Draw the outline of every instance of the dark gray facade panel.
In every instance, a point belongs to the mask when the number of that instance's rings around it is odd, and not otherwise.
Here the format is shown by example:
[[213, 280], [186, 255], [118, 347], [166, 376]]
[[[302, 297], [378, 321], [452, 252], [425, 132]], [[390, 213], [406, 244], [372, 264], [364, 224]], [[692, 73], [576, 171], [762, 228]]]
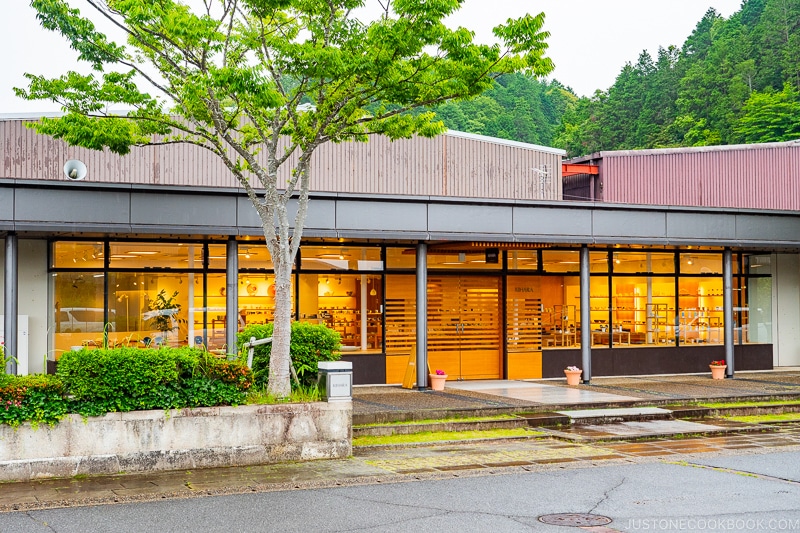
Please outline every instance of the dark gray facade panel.
[[130, 220], [132, 225], [161, 225], [186, 226], [236, 226], [236, 198], [232, 196], [202, 195], [131, 193], [131, 213]]
[[4, 189], [0, 189], [0, 221], [10, 221], [14, 219], [14, 204], [15, 190], [3, 188]]
[[261, 221], [259, 216], [249, 197], [238, 197], [236, 205], [238, 220], [238, 225], [241, 227], [250, 227], [261, 228]]
[[117, 192], [89, 191], [54, 189], [33, 189], [17, 188], [15, 199], [15, 219], [19, 222], [63, 222], [79, 224], [88, 223], [128, 224], [130, 219], [129, 192], [121, 191]]
[[[429, 240], [437, 238], [425, 232], [383, 231], [385, 232], [372, 231], [347, 230], [335, 232], [335, 238], [350, 239], [390, 240], [407, 241]], [[309, 231], [305, 231], [303, 237], [311, 236]]]
[[618, 237], [622, 236], [637, 237], [648, 239], [662, 239], [666, 237], [667, 231], [667, 225], [665, 213], [642, 211], [631, 211], [611, 210], [609, 211], [594, 211], [593, 216], [593, 236], [598, 237]]
[[472, 232], [468, 233], [445, 233], [431, 232], [425, 240], [438, 241], [474, 241], [497, 242], [514, 242], [513, 236], [506, 234], [482, 233], [476, 233]]
[[168, 234], [178, 236], [184, 235], [205, 236], [213, 237], [222, 235], [223, 236], [237, 235], [238, 233], [235, 227], [231, 226], [180, 226], [176, 225], [164, 226], [143, 225], [139, 226], [130, 226], [128, 232], [136, 234], [144, 234], [161, 235]]
[[800, 238], [800, 220], [796, 217], [768, 216], [738, 215], [736, 218], [736, 237], [741, 240], [780, 241], [798, 241]]
[[339, 200], [336, 204], [336, 227], [341, 230], [394, 231], [423, 232], [427, 231], [427, 209], [424, 203], [398, 203]]
[[590, 236], [592, 232], [592, 211], [588, 209], [584, 210], [560, 208], [513, 207], [513, 228], [515, 234], [569, 236]]
[[513, 233], [512, 208], [501, 206], [471, 205], [467, 204], [455, 205], [431, 204], [428, 208], [428, 230], [432, 233], [470, 233], [493, 234], [508, 234]]
[[711, 214], [676, 212], [667, 212], [667, 236], [672, 240], [688, 239], [693, 240], [709, 240], [731, 242], [736, 240], [736, 215], [716, 213]]
[[[334, 201], [325, 199], [310, 199], [305, 224], [306, 229], [316, 228], [321, 229], [331, 229], [335, 227], [335, 219], [336, 205]], [[257, 211], [248, 197], [239, 197], [236, 204], [238, 225], [241, 228], [258, 228], [258, 235], [264, 234], [261, 230], [262, 223]], [[290, 219], [290, 224], [293, 228], [294, 222], [294, 218], [297, 211], [297, 200], [291, 199], [287, 207]]]

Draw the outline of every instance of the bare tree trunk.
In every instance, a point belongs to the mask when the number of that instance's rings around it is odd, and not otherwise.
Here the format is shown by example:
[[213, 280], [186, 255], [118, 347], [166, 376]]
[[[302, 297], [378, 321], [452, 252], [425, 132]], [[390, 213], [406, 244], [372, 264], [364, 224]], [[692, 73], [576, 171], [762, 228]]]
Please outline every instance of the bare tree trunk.
[[[292, 299], [292, 262], [285, 263], [282, 256], [280, 260], [273, 260], [275, 277], [275, 310], [273, 322], [273, 339], [269, 366], [268, 393], [280, 398], [289, 397], [291, 390], [289, 367], [291, 363], [290, 354], [292, 311], [291, 303]], [[280, 245], [288, 247], [288, 243]]]

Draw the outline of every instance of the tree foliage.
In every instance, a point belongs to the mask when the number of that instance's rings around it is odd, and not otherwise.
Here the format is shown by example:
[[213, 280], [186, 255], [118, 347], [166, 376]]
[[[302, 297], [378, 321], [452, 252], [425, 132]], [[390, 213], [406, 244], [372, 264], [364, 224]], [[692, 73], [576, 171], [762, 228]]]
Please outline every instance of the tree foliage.
[[[478, 44], [469, 29], [448, 27], [443, 20], [461, 7], [463, 0], [371, 0], [380, 13], [374, 20], [360, 20], [366, 0], [199, 0], [187, 5], [178, 0], [85, 0], [91, 9], [88, 17], [62, 0], [31, 0], [43, 27], [61, 33], [91, 68], [90, 74], [70, 72], [54, 80], [28, 74], [29, 86], [16, 92], [26, 99], [46, 99], [61, 103], [66, 116], [42, 120], [34, 128], [71, 144], [125, 154], [131, 146], [164, 143], [192, 143], [217, 155], [242, 185], [259, 214], [275, 272], [276, 299], [273, 355], [270, 360], [269, 392], [281, 398], [289, 394], [289, 341], [291, 317], [291, 269], [299, 246], [307, 210], [311, 155], [322, 142], [363, 141], [373, 132], [397, 139], [414, 135], [435, 136], [445, 128], [431, 111], [416, 113], [411, 111], [479, 95], [492, 87], [494, 78], [519, 71], [540, 77], [552, 71], [552, 62], [544, 55], [548, 33], [543, 30], [544, 14], [524, 16], [493, 28], [498, 44]], [[121, 44], [98, 29], [100, 20], [116, 29], [125, 39]], [[120, 107], [131, 109], [126, 115], [113, 115], [106, 110]], [[279, 179], [280, 168], [291, 167], [288, 180]], [[290, 199], [297, 201], [297, 211], [290, 211]]]
[[798, 138], [800, 75], [800, 2], [789, 0], [745, 0], [740, 9], [727, 20], [710, 8], [680, 48], [673, 46], [661, 48], [655, 61], [644, 51], [635, 63], [626, 64], [610, 89], [576, 100], [566, 112], [556, 135], [554, 144], [567, 150], [571, 157], [603, 150], [636, 149], [778, 141]]

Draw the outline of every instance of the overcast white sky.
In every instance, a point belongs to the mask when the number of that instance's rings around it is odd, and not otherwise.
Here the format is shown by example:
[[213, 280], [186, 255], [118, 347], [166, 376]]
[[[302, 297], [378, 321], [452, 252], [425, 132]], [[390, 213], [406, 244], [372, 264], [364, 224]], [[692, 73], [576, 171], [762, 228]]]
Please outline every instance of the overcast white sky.
[[[625, 62], [635, 62], [642, 50], [647, 49], [654, 57], [659, 46], [681, 45], [710, 6], [727, 18], [740, 7], [741, 0], [466, 0], [465, 5], [455, 17], [453, 23], [475, 30], [477, 41], [488, 42], [492, 40], [491, 28], [509, 18], [544, 11], [546, 15], [545, 29], [551, 32], [549, 54], [557, 67], [551, 75], [583, 96], [591, 95], [596, 89], [608, 89]], [[61, 37], [41, 28], [26, 0], [2, 0], [3, 6], [0, 18], [0, 66], [0, 113], [23, 113], [57, 111], [57, 107], [48, 102], [28, 102], [17, 99], [11, 88], [25, 85], [23, 72], [56, 76], [74, 67], [76, 55]], [[72, 5], [82, 9], [86, 6], [81, 0], [71, 0]]]

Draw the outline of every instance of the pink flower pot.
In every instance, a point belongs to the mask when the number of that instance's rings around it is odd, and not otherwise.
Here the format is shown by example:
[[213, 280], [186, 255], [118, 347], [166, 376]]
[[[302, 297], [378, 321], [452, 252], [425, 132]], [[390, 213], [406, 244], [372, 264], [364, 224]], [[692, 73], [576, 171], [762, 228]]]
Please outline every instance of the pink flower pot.
[[573, 371], [565, 370], [564, 372], [566, 376], [567, 381], [567, 385], [573, 386], [575, 385], [579, 385], [582, 372], [581, 370]]
[[726, 365], [710, 365], [710, 369], [712, 374], [712, 379], [721, 380], [725, 378], [725, 371], [727, 367]]
[[441, 375], [433, 374], [429, 374], [429, 378], [430, 384], [431, 389], [435, 391], [444, 391], [445, 382], [448, 376], [447, 374]]

